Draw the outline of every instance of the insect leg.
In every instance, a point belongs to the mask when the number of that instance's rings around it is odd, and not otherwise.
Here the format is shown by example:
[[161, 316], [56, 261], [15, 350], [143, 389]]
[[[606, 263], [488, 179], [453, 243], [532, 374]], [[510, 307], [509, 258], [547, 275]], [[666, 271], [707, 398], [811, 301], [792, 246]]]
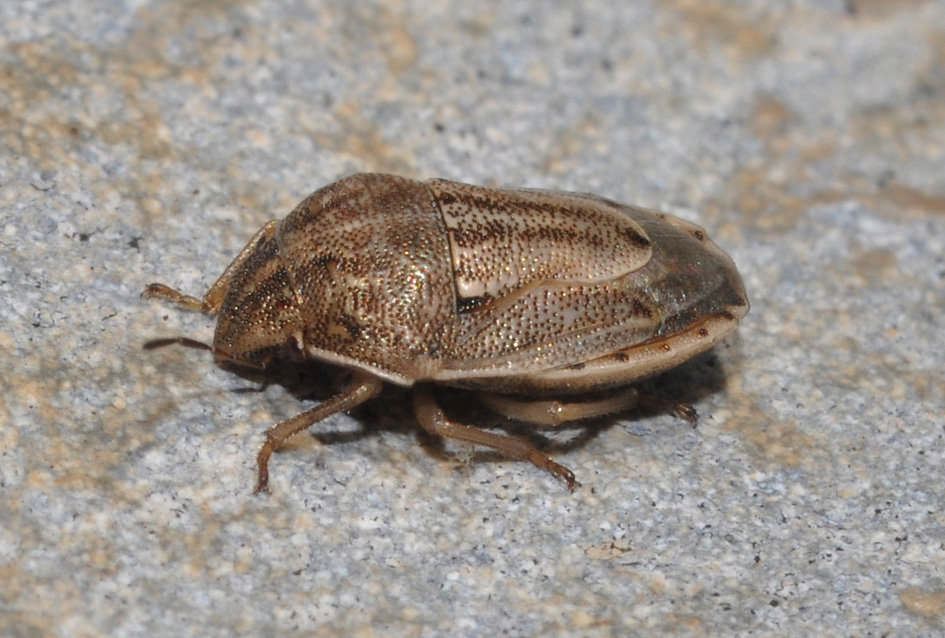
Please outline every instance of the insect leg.
[[449, 439], [453, 439], [490, 448], [512, 459], [527, 461], [565, 481], [571, 492], [578, 485], [572, 471], [554, 461], [527, 441], [486, 431], [481, 429], [451, 422], [437, 403], [429, 386], [420, 385], [415, 388], [414, 399], [416, 416], [421, 426], [430, 433]]
[[690, 404], [673, 401], [658, 397], [649, 395], [641, 394], [639, 398], [639, 406], [661, 412], [670, 412], [678, 418], [686, 420], [695, 428], [698, 422], [698, 414], [695, 408]]
[[265, 442], [259, 451], [257, 459], [258, 469], [258, 478], [254, 493], [269, 493], [268, 482], [268, 463], [271, 456], [286, 440], [333, 414], [349, 410], [378, 395], [384, 383], [379, 379], [364, 373], [359, 373], [354, 377], [351, 389], [322, 403], [316, 407], [279, 423], [267, 430]]
[[482, 393], [480, 397], [484, 404], [492, 410], [511, 419], [546, 427], [557, 427], [566, 422], [597, 417], [623, 411], [638, 403], [638, 393], [632, 389], [622, 389], [613, 395], [602, 399], [571, 402], [556, 400], [530, 400], [518, 397]]
[[233, 272], [250, 256], [255, 252], [260, 243], [269, 239], [276, 230], [278, 222], [273, 220], [263, 226], [211, 287], [201, 300], [191, 295], [186, 295], [168, 286], [158, 283], [149, 284], [141, 294], [141, 298], [158, 298], [173, 304], [182, 310], [201, 313], [211, 316], [216, 316], [222, 303], [228, 284]]

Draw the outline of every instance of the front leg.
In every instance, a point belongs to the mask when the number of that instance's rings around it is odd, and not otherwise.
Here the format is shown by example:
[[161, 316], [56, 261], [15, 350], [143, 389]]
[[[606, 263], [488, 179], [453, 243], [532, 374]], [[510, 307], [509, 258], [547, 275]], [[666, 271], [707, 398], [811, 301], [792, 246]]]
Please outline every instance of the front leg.
[[254, 493], [269, 493], [268, 483], [269, 479], [268, 465], [271, 455], [289, 438], [333, 414], [350, 410], [380, 393], [383, 383], [380, 379], [366, 373], [356, 373], [351, 386], [347, 391], [324, 402], [314, 408], [279, 423], [269, 429], [266, 433], [266, 439], [257, 456], [258, 473], [257, 482]]
[[158, 283], [149, 284], [140, 296], [145, 299], [155, 298], [164, 300], [185, 311], [198, 312], [212, 317], [217, 315], [222, 304], [232, 274], [250, 255], [254, 253], [259, 245], [270, 238], [276, 231], [278, 222], [273, 220], [263, 226], [211, 287], [202, 299], [189, 295], [184, 294], [168, 286]]

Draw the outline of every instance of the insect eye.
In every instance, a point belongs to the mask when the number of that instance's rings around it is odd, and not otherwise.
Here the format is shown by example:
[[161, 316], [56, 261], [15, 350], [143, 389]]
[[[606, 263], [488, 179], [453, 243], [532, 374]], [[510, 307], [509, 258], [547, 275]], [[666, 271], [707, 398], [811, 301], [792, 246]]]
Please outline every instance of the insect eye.
[[301, 362], [305, 360], [305, 352], [301, 340], [295, 335], [290, 335], [286, 340], [284, 346], [290, 360], [297, 362]]

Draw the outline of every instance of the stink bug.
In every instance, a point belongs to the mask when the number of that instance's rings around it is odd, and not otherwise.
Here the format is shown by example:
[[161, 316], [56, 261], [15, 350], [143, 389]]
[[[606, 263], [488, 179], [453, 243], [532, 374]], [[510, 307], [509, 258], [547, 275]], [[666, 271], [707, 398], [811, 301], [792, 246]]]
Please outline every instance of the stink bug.
[[335, 413], [348, 410], [376, 396], [385, 382], [412, 388], [417, 422], [435, 435], [493, 449], [513, 459], [526, 460], [575, 486], [574, 474], [525, 440], [451, 421], [436, 402], [431, 387], [437, 384], [475, 390], [489, 408], [510, 418], [548, 427], [625, 410], [633, 405], [637, 395], [627, 385], [677, 365], [706, 350], [734, 329], [750, 308], [741, 278], [730, 258], [699, 227], [666, 214], [616, 203], [593, 195], [522, 189], [492, 189], [437, 179], [422, 182], [384, 174], [357, 174], [315, 191], [282, 220], [266, 223], [202, 298], [190, 297], [162, 284], [150, 284], [141, 295], [218, 318], [212, 347], [184, 338], [157, 340], [151, 346], [179, 343], [211, 350], [217, 361], [264, 368], [280, 353], [297, 360], [314, 359], [352, 370], [351, 387], [336, 396], [269, 429], [259, 454], [256, 492], [268, 491], [268, 459], [287, 439]]

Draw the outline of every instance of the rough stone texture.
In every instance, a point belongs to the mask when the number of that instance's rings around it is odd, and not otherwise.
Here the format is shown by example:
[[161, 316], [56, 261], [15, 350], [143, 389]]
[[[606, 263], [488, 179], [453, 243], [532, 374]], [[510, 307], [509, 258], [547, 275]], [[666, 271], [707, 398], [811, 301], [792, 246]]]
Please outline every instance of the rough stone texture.
[[[945, 415], [945, 5], [938, 1], [588, 2], [566, 7], [533, 0], [512, 3], [322, 2], [297, 0], [82, 2], [20, 0], [0, 6], [0, 635], [345, 635], [357, 636], [610, 635], [939, 635], [945, 628], [945, 488], [943, 458]], [[181, 333], [208, 340], [211, 322], [137, 298], [145, 283], [162, 281], [200, 295], [263, 222], [284, 214], [314, 188], [362, 169], [490, 184], [576, 189], [673, 212], [704, 225], [744, 273], [754, 307], [734, 340], [660, 383], [666, 394], [694, 401], [703, 418], [695, 431], [667, 414], [639, 414], [571, 441], [562, 433], [558, 456], [584, 483], [574, 494], [531, 466], [476, 456], [471, 463], [449, 461], [420, 444], [397, 394], [318, 428], [340, 436], [301, 437], [273, 460], [273, 496], [252, 497], [255, 453], [265, 427], [308, 406], [277, 383], [265, 389], [215, 367], [207, 354], [178, 348], [144, 353], [144, 340]]]

